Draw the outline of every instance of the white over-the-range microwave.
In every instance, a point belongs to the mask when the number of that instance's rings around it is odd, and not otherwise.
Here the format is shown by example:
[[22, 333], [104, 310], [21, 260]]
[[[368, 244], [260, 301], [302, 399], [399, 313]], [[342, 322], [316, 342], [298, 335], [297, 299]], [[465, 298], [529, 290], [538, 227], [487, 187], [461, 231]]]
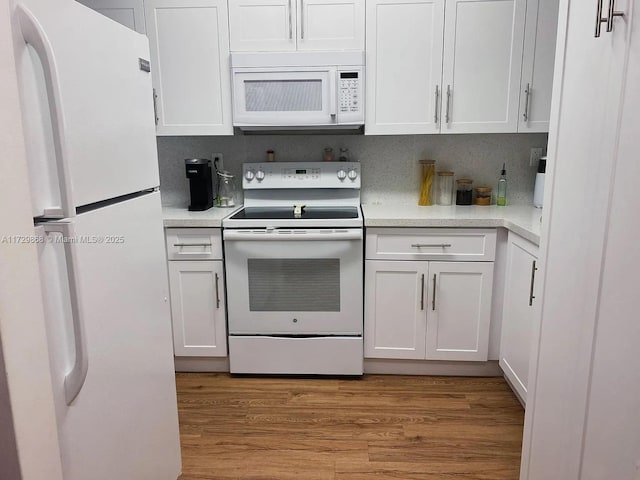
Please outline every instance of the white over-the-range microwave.
[[359, 129], [364, 123], [364, 52], [294, 52], [266, 53], [231, 53], [231, 62], [233, 98], [233, 125], [243, 130], [348, 129]]

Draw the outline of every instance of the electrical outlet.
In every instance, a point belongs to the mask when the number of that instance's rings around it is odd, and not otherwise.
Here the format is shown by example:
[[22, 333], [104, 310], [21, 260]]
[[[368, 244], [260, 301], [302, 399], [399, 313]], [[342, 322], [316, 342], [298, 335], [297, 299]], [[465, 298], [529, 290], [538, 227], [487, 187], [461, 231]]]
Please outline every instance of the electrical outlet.
[[537, 166], [538, 164], [539, 159], [543, 156], [544, 156], [544, 147], [540, 147], [536, 148], [531, 148], [530, 155], [530, 166]]
[[[214, 164], [214, 172], [216, 167], [218, 171], [223, 171], [225, 170], [224, 165], [223, 153], [212, 153], [212, 157]], [[216, 159], [218, 159], [217, 162], [217, 166], [216, 163]]]

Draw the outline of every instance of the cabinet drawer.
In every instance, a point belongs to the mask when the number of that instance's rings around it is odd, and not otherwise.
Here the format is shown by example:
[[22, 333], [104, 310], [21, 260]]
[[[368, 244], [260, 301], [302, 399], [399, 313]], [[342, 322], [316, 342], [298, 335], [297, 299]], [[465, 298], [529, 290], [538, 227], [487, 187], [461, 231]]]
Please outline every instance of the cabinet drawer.
[[222, 243], [220, 229], [216, 228], [166, 228], [167, 255], [169, 260], [191, 260], [214, 259], [222, 259]]
[[439, 228], [369, 228], [366, 235], [366, 259], [404, 260], [447, 260], [470, 261], [494, 261], [496, 245], [496, 229]]

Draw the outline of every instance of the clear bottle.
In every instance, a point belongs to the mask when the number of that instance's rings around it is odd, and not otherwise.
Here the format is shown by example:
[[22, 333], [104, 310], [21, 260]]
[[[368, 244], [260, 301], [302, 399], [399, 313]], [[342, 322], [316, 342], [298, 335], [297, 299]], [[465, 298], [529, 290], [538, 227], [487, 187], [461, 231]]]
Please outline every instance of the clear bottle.
[[334, 153], [332, 148], [328, 147], [325, 147], [323, 153], [323, 161], [334, 161]]
[[452, 204], [453, 190], [453, 180], [454, 172], [448, 171], [437, 171], [438, 178], [437, 195], [437, 205], [443, 205], [448, 206]]
[[498, 181], [497, 196], [497, 206], [506, 206], [507, 185], [506, 172], [506, 163], [503, 163], [503, 165], [500, 177]]

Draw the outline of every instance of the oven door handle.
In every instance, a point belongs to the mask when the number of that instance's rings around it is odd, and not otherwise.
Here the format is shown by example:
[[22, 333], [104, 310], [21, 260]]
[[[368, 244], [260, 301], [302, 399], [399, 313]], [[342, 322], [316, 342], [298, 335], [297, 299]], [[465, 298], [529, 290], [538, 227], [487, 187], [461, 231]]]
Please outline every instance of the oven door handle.
[[272, 230], [223, 230], [223, 236], [224, 240], [237, 241], [332, 241], [355, 240], [362, 240], [363, 236], [362, 229], [324, 229], [302, 230], [298, 229], [287, 230], [274, 229]]

